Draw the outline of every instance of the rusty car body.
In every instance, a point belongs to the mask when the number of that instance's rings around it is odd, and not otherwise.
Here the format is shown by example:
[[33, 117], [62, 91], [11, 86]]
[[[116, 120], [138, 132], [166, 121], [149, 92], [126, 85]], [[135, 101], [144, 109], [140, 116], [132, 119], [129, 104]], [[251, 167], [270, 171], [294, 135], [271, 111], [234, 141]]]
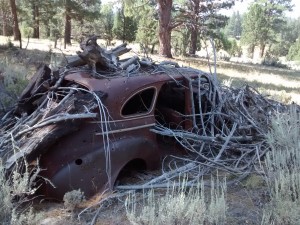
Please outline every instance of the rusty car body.
[[[132, 77], [120, 76], [109, 78], [97, 79], [92, 76], [90, 72], [73, 72], [65, 76], [64, 82], [73, 82], [92, 92], [100, 92], [105, 93], [102, 101], [109, 115], [107, 121], [90, 119], [86, 119], [77, 131], [62, 138], [41, 156], [40, 161], [41, 167], [45, 169], [41, 175], [52, 181], [52, 185], [44, 183], [39, 192], [46, 196], [61, 199], [66, 192], [79, 189], [88, 197], [112, 188], [121, 171], [129, 165], [146, 169], [154, 169], [159, 167], [166, 146], [170, 148], [157, 134], [151, 132], [151, 128], [159, 124], [170, 127], [181, 127], [188, 130], [191, 126], [191, 119], [182, 115], [192, 115], [190, 92], [195, 91], [189, 82], [194, 80], [197, 85], [200, 71], [189, 68], [176, 68], [173, 73], [161, 71], [154, 74], [141, 74]], [[104, 121], [106, 125], [105, 130], [103, 125]]]

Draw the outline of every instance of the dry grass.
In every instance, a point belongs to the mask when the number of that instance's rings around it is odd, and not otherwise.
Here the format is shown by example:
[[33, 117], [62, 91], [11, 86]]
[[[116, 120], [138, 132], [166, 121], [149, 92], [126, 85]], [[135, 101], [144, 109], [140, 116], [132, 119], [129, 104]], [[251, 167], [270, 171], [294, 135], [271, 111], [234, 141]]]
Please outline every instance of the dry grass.
[[226, 201], [226, 181], [219, 181], [215, 182], [212, 178], [211, 184], [212, 184], [211, 188], [210, 199], [206, 196], [203, 183], [199, 180], [198, 187], [187, 189], [183, 180], [181, 187], [171, 187], [167, 189], [166, 193], [161, 194], [157, 191], [151, 190], [142, 194], [143, 200], [138, 200], [138, 194], [136, 193], [129, 195], [125, 203], [128, 220], [133, 224], [146, 224], [153, 225], [176, 224], [181, 225], [189, 224], [193, 225], [210, 224], [225, 224], [226, 220], [226, 212], [227, 208]]
[[[282, 91], [285, 91], [283, 98], [279, 97], [276, 97], [275, 100], [279, 100], [283, 99], [287, 103], [294, 102], [300, 105], [300, 80], [299, 71], [295, 71], [291, 70], [268, 67], [257, 65], [250, 65], [234, 63], [218, 62], [217, 73], [218, 73], [218, 77], [221, 82], [225, 80], [232, 80], [231, 86], [235, 87], [239, 87], [248, 84], [254, 88], [266, 90], [271, 93], [271, 95], [279, 96], [283, 95]], [[209, 72], [208, 65], [204, 60], [198, 59], [185, 59], [185, 58], [178, 61], [180, 65], [190, 66]], [[156, 60], [161, 60], [161, 58], [157, 57]], [[286, 101], [290, 98], [289, 102]]]
[[28, 81], [26, 77], [28, 71], [27, 68], [21, 65], [17, 65], [9, 63], [7, 60], [0, 59], [0, 79], [2, 76], [2, 80], [0, 80], [0, 114], [10, 108], [17, 101], [18, 97], [27, 85]]

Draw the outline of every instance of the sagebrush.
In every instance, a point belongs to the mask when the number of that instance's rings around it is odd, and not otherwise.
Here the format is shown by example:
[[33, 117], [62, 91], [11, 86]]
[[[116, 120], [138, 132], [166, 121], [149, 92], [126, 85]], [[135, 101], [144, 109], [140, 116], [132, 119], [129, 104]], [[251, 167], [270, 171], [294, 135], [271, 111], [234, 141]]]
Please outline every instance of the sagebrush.
[[266, 206], [264, 212], [262, 224], [272, 224], [276, 225], [285, 224], [296, 225], [300, 224], [300, 200], [299, 196], [300, 192], [300, 115], [295, 106], [290, 109], [287, 113], [278, 114], [272, 121], [272, 128], [268, 135], [268, 142], [272, 150], [267, 153], [265, 162], [266, 164], [266, 178], [269, 188], [271, 200]]
[[172, 224], [183, 225], [188, 224], [192, 225], [211, 224], [225, 224], [226, 220], [226, 212], [227, 208], [226, 201], [226, 180], [222, 181], [217, 180], [216, 183], [212, 178], [211, 185], [211, 190], [210, 197], [206, 197], [205, 189], [202, 181], [199, 181], [197, 187], [187, 188], [184, 180], [181, 186], [178, 187], [170, 185], [165, 194], [158, 191], [151, 190], [149, 191], [145, 191], [142, 196], [143, 200], [138, 200], [138, 194], [136, 193], [130, 194], [127, 199], [125, 204], [127, 217], [131, 224], [142, 224], [157, 225]]

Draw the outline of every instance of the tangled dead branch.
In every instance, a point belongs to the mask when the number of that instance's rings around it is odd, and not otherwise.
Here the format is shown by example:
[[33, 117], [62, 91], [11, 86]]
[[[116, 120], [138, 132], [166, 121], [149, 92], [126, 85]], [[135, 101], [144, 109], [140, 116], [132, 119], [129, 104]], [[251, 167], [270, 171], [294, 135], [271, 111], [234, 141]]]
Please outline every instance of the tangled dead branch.
[[[29, 161], [33, 161], [48, 150], [54, 143], [67, 135], [77, 131], [82, 121], [87, 119], [100, 122], [105, 152], [106, 164], [106, 173], [111, 187], [111, 168], [109, 127], [108, 122], [110, 118], [109, 113], [102, 102], [106, 93], [91, 91], [75, 83], [64, 79], [66, 74], [87, 71], [94, 77], [98, 79], [126, 76], [130, 77], [148, 75], [166, 74], [172, 78], [175, 74], [183, 77], [185, 82], [180, 84], [184, 92], [189, 94], [191, 104], [189, 108], [190, 113], [180, 114], [183, 119], [176, 127], [157, 119], [155, 127], [150, 130], [160, 136], [171, 137], [187, 151], [184, 155], [168, 156], [171, 160], [164, 160], [163, 175], [138, 186], [118, 186], [119, 189], [130, 189], [168, 186], [170, 181], [184, 173], [189, 173], [188, 185], [192, 185], [202, 176], [207, 174], [213, 169], [225, 170], [243, 177], [255, 168], [256, 162], [262, 158], [269, 148], [265, 141], [265, 137], [268, 131], [271, 117], [274, 113], [286, 111], [287, 106], [271, 100], [267, 99], [249, 85], [238, 89], [220, 86], [214, 77], [201, 71], [191, 69], [179, 68], [177, 64], [166, 62], [155, 64], [148, 60], [140, 60], [137, 56], [124, 60], [119, 60], [118, 56], [129, 51], [124, 44], [109, 51], [103, 49], [97, 44], [95, 36], [84, 41], [81, 45], [83, 52], [78, 52], [78, 56], [69, 58], [69, 64], [58, 71], [52, 71], [46, 66], [41, 67], [22, 94], [16, 107], [1, 119], [0, 156], [5, 163], [6, 169], [11, 169], [19, 159], [24, 158]], [[197, 78], [190, 78], [189, 73], [197, 74]]]
[[[201, 177], [210, 173], [216, 169], [229, 172], [236, 175], [237, 179], [228, 182], [228, 184], [236, 182], [246, 177], [249, 173], [253, 172], [259, 161], [270, 148], [266, 142], [266, 136], [270, 127], [271, 119], [275, 113], [286, 112], [289, 107], [280, 103], [266, 98], [253, 88], [247, 85], [237, 89], [216, 85], [210, 75], [204, 74], [199, 75], [198, 84], [190, 80], [190, 89], [195, 91], [190, 95], [193, 99], [193, 114], [189, 115], [182, 115], [187, 119], [192, 117], [193, 123], [189, 130], [185, 130], [180, 127], [173, 129], [160, 124], [156, 125], [152, 131], [160, 135], [174, 138], [183, 148], [187, 150], [188, 154], [179, 156], [169, 155], [163, 168], [163, 174], [159, 177], [140, 185], [132, 185], [118, 186], [117, 189], [144, 189], [156, 187], [161, 188], [170, 186], [170, 181], [175, 182], [184, 173], [189, 174], [190, 181], [186, 185], [196, 185]], [[208, 86], [201, 86], [201, 81], [206, 79]]]

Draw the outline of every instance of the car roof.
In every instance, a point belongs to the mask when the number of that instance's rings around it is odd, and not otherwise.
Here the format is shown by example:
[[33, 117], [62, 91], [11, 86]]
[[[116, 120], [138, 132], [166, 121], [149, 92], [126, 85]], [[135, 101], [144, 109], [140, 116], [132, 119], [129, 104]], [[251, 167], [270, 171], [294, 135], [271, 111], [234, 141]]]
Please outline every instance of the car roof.
[[190, 68], [185, 67], [175, 68], [170, 68], [164, 67], [165, 70], [157, 71], [154, 73], [142, 72], [129, 76], [108, 76], [100, 78], [95, 78], [91, 72], [85, 71], [75, 71], [66, 75], [64, 80], [72, 81], [81, 85], [85, 87], [91, 91], [99, 91], [107, 93], [116, 92], [120, 92], [125, 91], [120, 88], [122, 87], [128, 90], [134, 90], [142, 88], [146, 86], [155, 86], [159, 83], [163, 83], [171, 81], [179, 81], [185, 78], [195, 78], [204, 73], [202, 71]]

